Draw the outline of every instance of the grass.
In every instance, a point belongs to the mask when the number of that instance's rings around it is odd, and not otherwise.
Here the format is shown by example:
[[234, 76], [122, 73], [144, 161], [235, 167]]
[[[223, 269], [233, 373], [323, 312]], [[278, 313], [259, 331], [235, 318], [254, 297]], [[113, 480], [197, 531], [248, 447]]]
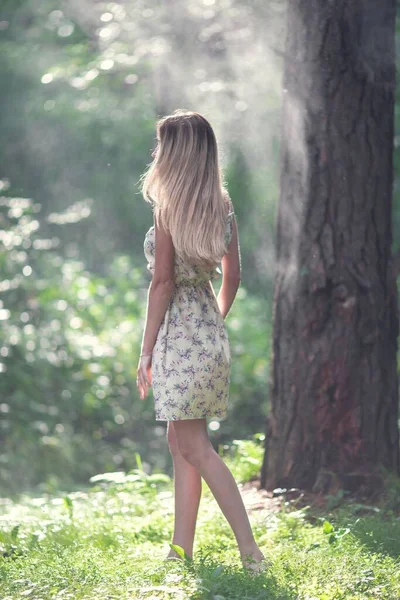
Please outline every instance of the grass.
[[[175, 599], [234, 600], [333, 600], [400, 599], [400, 520], [394, 507], [366, 506], [341, 496], [325, 504], [325, 509], [302, 506], [296, 501], [281, 501], [280, 511], [276, 511], [276, 501], [265, 499], [265, 508], [249, 511], [256, 539], [273, 564], [269, 573], [251, 577], [243, 571], [233, 536], [208, 488], [204, 483], [193, 561], [165, 561], [172, 535], [173, 515], [172, 481], [164, 475], [148, 475], [139, 468], [126, 476], [108, 474], [94, 478], [92, 488], [64, 496], [22, 497], [17, 500], [3, 499], [0, 503], [0, 599], [6, 600], [27, 598], [31, 600], [102, 599], [136, 600]], [[257, 442], [238, 443], [227, 454], [227, 459], [237, 479], [255, 474], [260, 467], [261, 447]], [[396, 503], [392, 492], [391, 502]]]

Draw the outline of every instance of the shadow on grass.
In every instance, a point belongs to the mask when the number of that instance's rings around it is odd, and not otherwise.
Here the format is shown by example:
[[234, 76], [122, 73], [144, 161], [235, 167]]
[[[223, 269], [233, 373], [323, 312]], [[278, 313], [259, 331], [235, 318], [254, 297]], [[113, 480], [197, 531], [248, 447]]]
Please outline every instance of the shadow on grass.
[[273, 572], [273, 567], [267, 572], [257, 575], [250, 575], [239, 566], [222, 564], [210, 558], [205, 561], [196, 561], [191, 565], [184, 565], [182, 560], [172, 561], [164, 564], [166, 570], [165, 581], [174, 581], [174, 575], [183, 574], [185, 579], [193, 579], [190, 586], [191, 596], [203, 600], [214, 598], [222, 600], [295, 600], [298, 596], [294, 589], [290, 589], [287, 585], [277, 579]]
[[349, 523], [352, 534], [367, 548], [375, 553], [383, 553], [395, 558], [400, 556], [400, 521], [397, 517], [373, 515], [355, 518], [353, 523]]
[[[373, 499], [364, 500], [351, 495], [346, 501], [341, 494], [336, 506], [329, 508], [329, 502], [315, 503], [315, 498], [311, 495], [307, 496], [307, 501], [302, 500], [303, 505], [312, 507], [311, 513], [307, 513], [307, 519], [312, 525], [317, 526], [325, 520], [332, 521], [336, 529], [341, 528], [349, 529], [351, 533], [364, 547], [369, 552], [383, 554], [395, 558], [400, 558], [400, 478], [396, 476], [387, 476], [387, 482], [383, 493]], [[333, 497], [327, 496], [328, 500]]]

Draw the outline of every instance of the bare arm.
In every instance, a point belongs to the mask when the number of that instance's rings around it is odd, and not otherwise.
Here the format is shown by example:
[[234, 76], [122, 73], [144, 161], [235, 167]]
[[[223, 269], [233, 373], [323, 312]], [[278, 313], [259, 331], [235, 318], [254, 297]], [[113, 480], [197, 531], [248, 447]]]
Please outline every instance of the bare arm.
[[151, 283], [149, 287], [146, 319], [142, 343], [141, 354], [151, 354], [153, 350], [161, 323], [164, 317], [175, 288], [174, 266], [175, 252], [170, 234], [155, 222], [155, 268]]
[[241, 270], [240, 251], [238, 231], [235, 217], [233, 217], [232, 227], [233, 225], [231, 240], [229, 244], [227, 252], [222, 258], [221, 263], [223, 276], [220, 290], [218, 294], [217, 300], [220, 311], [224, 319], [227, 315], [231, 307], [240, 284], [241, 276]]
[[137, 385], [141, 399], [145, 398], [148, 392], [149, 387], [152, 383], [152, 375], [151, 370], [153, 349], [155, 344], [161, 323], [164, 317], [174, 291], [175, 285], [174, 271], [175, 253], [171, 237], [162, 227], [159, 227], [155, 219], [155, 268], [151, 283], [149, 287], [145, 326], [144, 331], [137, 373]]

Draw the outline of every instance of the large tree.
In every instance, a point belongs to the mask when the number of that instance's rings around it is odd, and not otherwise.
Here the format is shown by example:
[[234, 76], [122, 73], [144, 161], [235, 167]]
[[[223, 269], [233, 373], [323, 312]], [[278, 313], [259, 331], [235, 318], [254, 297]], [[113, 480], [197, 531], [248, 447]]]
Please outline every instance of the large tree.
[[391, 245], [392, 159], [394, 128], [395, 57], [395, 0], [335, 0], [289, 0], [283, 96], [281, 183], [276, 235], [277, 267], [275, 285], [271, 409], [267, 427], [266, 451], [261, 480], [262, 487], [293, 486], [323, 491], [337, 487], [354, 487], [383, 467], [397, 472], [399, 467], [398, 411], [398, 387], [396, 361], [398, 327], [396, 286], [391, 267]]

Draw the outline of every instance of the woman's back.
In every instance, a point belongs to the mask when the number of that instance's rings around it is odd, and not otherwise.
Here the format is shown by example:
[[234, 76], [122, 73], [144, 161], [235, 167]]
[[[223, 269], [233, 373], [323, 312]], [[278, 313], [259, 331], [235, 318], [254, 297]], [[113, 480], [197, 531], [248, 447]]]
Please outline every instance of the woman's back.
[[[189, 284], [197, 285], [219, 277], [219, 273], [216, 267], [208, 267], [199, 265], [195, 265], [184, 259], [175, 252], [175, 267], [174, 276], [176, 285]], [[147, 267], [149, 271], [153, 274], [155, 269], [155, 228], [153, 224], [146, 234], [144, 244], [144, 250], [145, 256], [148, 262]], [[230, 202], [226, 218], [225, 237], [225, 245], [228, 246], [232, 237], [234, 213]]]

